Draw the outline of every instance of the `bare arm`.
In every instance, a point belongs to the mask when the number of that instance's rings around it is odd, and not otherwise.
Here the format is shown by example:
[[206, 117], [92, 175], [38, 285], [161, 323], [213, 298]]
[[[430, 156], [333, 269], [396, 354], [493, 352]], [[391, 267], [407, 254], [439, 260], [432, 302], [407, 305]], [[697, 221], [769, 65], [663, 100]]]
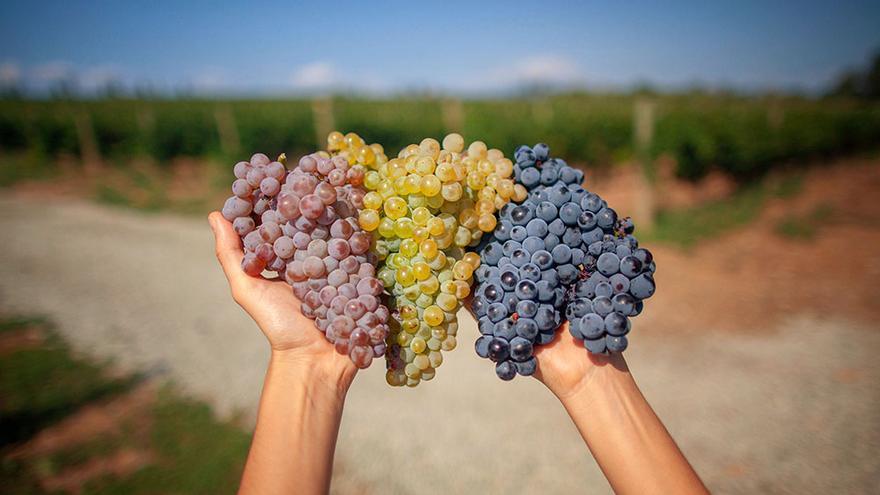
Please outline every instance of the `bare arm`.
[[538, 351], [539, 366], [537, 376], [561, 401], [615, 492], [621, 494], [709, 493], [638, 388], [621, 354], [606, 356], [591, 355], [571, 337], [565, 324], [553, 342]]
[[325, 493], [329, 491], [336, 440], [340, 425], [345, 395], [357, 371], [347, 356], [339, 355], [300, 311], [300, 304], [285, 281], [250, 277], [244, 274], [240, 266], [243, 255], [238, 237], [232, 230], [231, 225], [216, 211], [208, 218], [216, 239], [216, 252], [230, 285], [233, 298], [255, 321], [268, 340], [272, 351], [262, 393], [254, 436], [239, 490], [240, 494], [254, 494]]
[[334, 452], [342, 415], [345, 393], [353, 376], [342, 374], [334, 375], [311, 364], [283, 354], [273, 353], [263, 388], [256, 428], [239, 493], [252, 494], [327, 493], [330, 485]]

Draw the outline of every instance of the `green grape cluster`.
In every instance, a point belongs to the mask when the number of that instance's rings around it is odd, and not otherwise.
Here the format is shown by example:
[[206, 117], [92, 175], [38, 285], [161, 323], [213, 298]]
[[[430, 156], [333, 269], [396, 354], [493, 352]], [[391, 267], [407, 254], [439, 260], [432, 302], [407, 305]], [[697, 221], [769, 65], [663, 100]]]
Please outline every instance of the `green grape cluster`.
[[[463, 299], [469, 296], [473, 273], [480, 264], [479, 256], [465, 250], [477, 245], [484, 234], [493, 231], [496, 225], [496, 211], [510, 201], [521, 201], [527, 194], [523, 186], [515, 184], [512, 178], [513, 164], [497, 149], [489, 149], [480, 141], [472, 142], [465, 150], [463, 137], [450, 133], [441, 143], [430, 138], [404, 148], [395, 159], [372, 161], [363, 179], [367, 190], [358, 222], [365, 231], [376, 232], [372, 249], [381, 261], [377, 275], [391, 296], [389, 307], [393, 312], [386, 356], [388, 384], [415, 386], [422, 380], [431, 380], [443, 360], [442, 352], [455, 349], [458, 326], [457, 312]], [[364, 154], [362, 141], [335, 133], [328, 138], [328, 149], [333, 153]]]

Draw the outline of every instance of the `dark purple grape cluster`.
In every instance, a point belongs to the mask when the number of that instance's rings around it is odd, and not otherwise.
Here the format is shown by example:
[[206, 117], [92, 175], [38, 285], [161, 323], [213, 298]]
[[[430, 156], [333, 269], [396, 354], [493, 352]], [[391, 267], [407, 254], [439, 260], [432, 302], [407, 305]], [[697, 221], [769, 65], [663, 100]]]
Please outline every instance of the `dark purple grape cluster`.
[[631, 327], [629, 318], [641, 313], [643, 300], [653, 295], [655, 266], [650, 251], [638, 247], [631, 218], [621, 218], [599, 196], [582, 188], [583, 173], [567, 165], [563, 160], [550, 157], [548, 145], [539, 144], [532, 148], [523, 145], [515, 151], [514, 180], [528, 189], [529, 197], [519, 204], [508, 204], [499, 211], [499, 222], [492, 235], [479, 249], [482, 264], [475, 274], [477, 283], [471, 308], [478, 317], [481, 335], [475, 345], [477, 354], [496, 363], [496, 373], [501, 379], [510, 380], [517, 374], [532, 375], [536, 366], [534, 355], [536, 347], [550, 342], [561, 324], [568, 319], [570, 332], [591, 353], [622, 352], [627, 346], [627, 334]]
[[373, 237], [359, 226], [356, 215], [363, 206], [364, 190], [362, 186], [365, 171], [361, 165], [351, 165], [345, 158], [316, 153], [303, 157], [290, 173], [281, 161], [270, 161], [266, 155], [254, 154], [249, 162], [239, 162], [234, 169], [233, 195], [226, 202], [221, 212], [242, 239], [245, 253], [241, 268], [250, 276], [259, 276], [266, 270], [276, 272], [290, 284], [296, 297], [302, 302], [302, 313], [315, 321], [316, 326], [340, 353], [347, 355], [360, 368], [368, 367], [374, 358], [383, 356], [386, 346], [388, 310], [381, 300], [384, 288], [375, 271], [376, 258], [369, 250]]

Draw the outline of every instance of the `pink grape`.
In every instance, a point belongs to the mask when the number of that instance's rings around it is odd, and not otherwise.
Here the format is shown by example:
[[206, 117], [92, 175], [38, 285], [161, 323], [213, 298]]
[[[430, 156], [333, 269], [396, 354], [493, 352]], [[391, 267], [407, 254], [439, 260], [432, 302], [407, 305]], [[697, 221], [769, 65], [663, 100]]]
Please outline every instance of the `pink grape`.
[[354, 256], [350, 256], [340, 261], [340, 268], [349, 274], [356, 274], [361, 266], [360, 261]]
[[332, 300], [336, 297], [337, 293], [336, 287], [330, 281], [330, 276], [328, 276], [328, 281], [329, 285], [321, 289], [319, 293], [323, 305], [328, 306]]
[[252, 231], [246, 235], [243, 239], [243, 243], [245, 250], [253, 252], [257, 247], [264, 242], [258, 231]]
[[292, 257], [295, 247], [291, 238], [286, 236], [281, 236], [276, 239], [273, 245], [275, 253], [278, 257], [286, 259]]
[[247, 181], [243, 179], [238, 179], [233, 182], [232, 187], [232, 191], [234, 195], [245, 200], [248, 199], [253, 192], [253, 189]]
[[250, 160], [250, 164], [255, 167], [259, 167], [267, 165], [270, 161], [267, 155], [261, 153], [257, 153], [252, 156]]
[[248, 162], [241, 161], [236, 163], [233, 169], [234, 176], [239, 179], [246, 179], [247, 173], [251, 167]]
[[242, 267], [245, 273], [249, 275], [254, 277], [259, 276], [262, 272], [265, 266], [265, 262], [257, 257], [258, 256], [249, 253], [244, 256], [242, 263]]
[[278, 212], [287, 219], [296, 219], [300, 214], [299, 206], [300, 198], [293, 193], [286, 193], [282, 192], [278, 197]]
[[265, 171], [261, 168], [252, 168], [247, 175], [246, 180], [249, 185], [254, 188], [259, 188], [262, 181], [265, 177]]
[[356, 299], [351, 299], [346, 305], [345, 310], [345, 314], [350, 317], [357, 320], [363, 316], [366, 311], [366, 309], [362, 303]]
[[314, 256], [308, 256], [303, 263], [304, 272], [308, 277], [312, 278], [316, 278], [324, 275], [325, 267], [320, 257]]
[[288, 263], [286, 273], [289, 278], [295, 281], [304, 281], [307, 277], [305, 273], [302, 261], [295, 260]]
[[280, 182], [276, 179], [272, 177], [267, 177], [261, 181], [260, 185], [260, 189], [262, 193], [268, 196], [273, 196], [277, 194], [280, 190]]
[[351, 251], [349, 244], [349, 242], [343, 239], [331, 239], [327, 244], [327, 251], [329, 255], [338, 260], [341, 260], [347, 258]]
[[332, 205], [336, 202], [337, 198], [336, 190], [334, 186], [326, 182], [320, 182], [315, 188], [314, 193], [320, 198], [324, 205], [328, 206]]
[[353, 234], [354, 230], [350, 223], [343, 219], [338, 219], [331, 225], [330, 232], [331, 237], [335, 238], [344, 239], [348, 239]]
[[[372, 236], [361, 229], [358, 223], [359, 209], [363, 208], [365, 168], [360, 165], [350, 166], [347, 160], [340, 156], [329, 159], [317, 154], [308, 155], [299, 159], [299, 165], [288, 173], [281, 162], [271, 161], [265, 154], [257, 153], [247, 162], [238, 162], [234, 168], [233, 196], [227, 199], [222, 212], [242, 240], [246, 252], [241, 266], [248, 275], [258, 276], [265, 270], [277, 272], [291, 286], [293, 294], [301, 301], [301, 314], [312, 319], [325, 338], [360, 367], [368, 366], [373, 357], [384, 355], [389, 311], [377, 297], [384, 289], [375, 274], [376, 257], [368, 251]], [[358, 331], [353, 341], [349, 340], [356, 327]]]
[[370, 236], [365, 232], [360, 231], [353, 234], [349, 240], [350, 247], [353, 254], [362, 254], [366, 252], [369, 248], [370, 244]]
[[335, 270], [339, 267], [339, 262], [334, 258], [327, 256], [322, 259], [323, 262], [328, 273], [329, 273]]
[[268, 270], [274, 271], [280, 274], [285, 271], [287, 265], [285, 261], [281, 258], [276, 256], [267, 266]]
[[362, 328], [358, 327], [352, 331], [349, 339], [351, 343], [359, 346], [363, 346], [369, 343], [369, 334]]
[[307, 249], [308, 246], [312, 239], [309, 235], [303, 232], [299, 231], [294, 234], [292, 238], [295, 248], [301, 250]]
[[372, 361], [373, 357], [374, 357], [372, 348], [363, 346], [356, 346], [351, 349], [349, 355], [352, 361], [357, 367], [362, 369], [368, 367]]
[[286, 170], [283, 164], [277, 161], [275, 161], [266, 165], [266, 172], [268, 176], [274, 178], [279, 181], [285, 176]]
[[304, 218], [315, 220], [319, 218], [322, 214], [324, 212], [325, 206], [321, 199], [316, 194], [309, 194], [300, 199], [300, 210]]
[[271, 262], [276, 256], [273, 248], [271, 244], [265, 243], [257, 247], [255, 251], [256, 256], [263, 261], [267, 263]]
[[307, 172], [313, 172], [317, 170], [317, 162], [313, 157], [309, 156], [305, 156], [300, 159], [299, 163], [299, 167], [302, 171]]
[[359, 295], [357, 299], [364, 305], [367, 311], [371, 312], [376, 310], [379, 304], [379, 300], [375, 296], [364, 294]]
[[239, 217], [234, 219], [233, 224], [233, 230], [241, 237], [245, 236], [254, 230], [255, 226], [255, 222], [249, 217]]
[[261, 225], [258, 230], [262, 238], [267, 242], [272, 243], [282, 235], [281, 227], [277, 223], [273, 222], [266, 222]]
[[336, 269], [329, 273], [327, 279], [330, 286], [334, 287], [338, 287], [346, 283], [349, 279], [349, 275], [341, 269]]

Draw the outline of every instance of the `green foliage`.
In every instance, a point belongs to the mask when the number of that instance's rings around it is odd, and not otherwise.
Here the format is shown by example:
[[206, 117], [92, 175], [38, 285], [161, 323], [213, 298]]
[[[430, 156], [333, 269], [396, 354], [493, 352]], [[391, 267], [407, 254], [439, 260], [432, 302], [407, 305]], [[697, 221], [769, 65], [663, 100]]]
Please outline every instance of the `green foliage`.
[[731, 197], [697, 206], [663, 211], [658, 214], [653, 230], [644, 236], [645, 240], [663, 241], [685, 247], [689, 247], [701, 240], [714, 237], [730, 230], [747, 224], [758, 216], [766, 196], [765, 188], [757, 184], [744, 188]]
[[[243, 158], [258, 150], [274, 156], [286, 151], [292, 158], [316, 148], [324, 138], [317, 136], [310, 100], [153, 100], [109, 99], [90, 101], [50, 101], [0, 100], [0, 148], [7, 151], [34, 150], [39, 156], [78, 155], [83, 144], [82, 126], [91, 126], [95, 145], [103, 156], [111, 158], [147, 155], [165, 164], [173, 157], [223, 156], [226, 161]], [[814, 101], [795, 97], [745, 97], [693, 93], [682, 95], [653, 95], [657, 110], [652, 154], [670, 154], [678, 160], [677, 175], [694, 181], [716, 168], [745, 183], [761, 176], [778, 165], [874, 149], [880, 140], [880, 105], [836, 99]], [[334, 125], [343, 132], [355, 131], [371, 142], [380, 142], [392, 156], [403, 146], [427, 136], [440, 137], [457, 129], [469, 140], [479, 139], [510, 154], [519, 144], [545, 141], [568, 162], [604, 166], [633, 157], [633, 111], [636, 95], [575, 93], [525, 98], [468, 100], [462, 102], [461, 123], [444, 113], [444, 102], [436, 98], [357, 99], [335, 98], [332, 102]]]
[[808, 215], [802, 215], [791, 214], [780, 220], [775, 227], [776, 233], [781, 236], [794, 240], [809, 240], [813, 239], [822, 223], [827, 221], [834, 213], [833, 207], [826, 204], [816, 206]]
[[[111, 457], [122, 449], [149, 453], [152, 459], [137, 471], [121, 476], [110, 473], [88, 479], [80, 489], [83, 494], [150, 494], [161, 493], [218, 494], [235, 493], [251, 437], [239, 428], [235, 421], [218, 421], [207, 404], [182, 397], [171, 385], [162, 388], [153, 402], [146, 407], [129, 411], [125, 418], [119, 418], [118, 429], [109, 429], [79, 443], [61, 446], [53, 451], [19, 459], [4, 456], [0, 465], [0, 485], [11, 494], [46, 494], [38, 480], [62, 473], [68, 469], [84, 466], [93, 460]], [[72, 414], [81, 406], [130, 390], [137, 377], [111, 378], [105, 366], [75, 356], [42, 318], [7, 317], [0, 319], [0, 333], [6, 335], [36, 328], [46, 339], [40, 343], [25, 343], [0, 355], [0, 416], [3, 426], [2, 446], [25, 440], [43, 428]]]
[[31, 327], [36, 328], [47, 337], [45, 344], [38, 347], [27, 347], [5, 355], [0, 360], [0, 413], [0, 421], [4, 426], [0, 435], [0, 446], [25, 439], [41, 428], [59, 419], [89, 401], [122, 391], [131, 385], [133, 379], [106, 380], [102, 378], [103, 366], [93, 364], [74, 357], [67, 346], [55, 335], [44, 321], [21, 318], [3, 319], [0, 326], [5, 332]]

